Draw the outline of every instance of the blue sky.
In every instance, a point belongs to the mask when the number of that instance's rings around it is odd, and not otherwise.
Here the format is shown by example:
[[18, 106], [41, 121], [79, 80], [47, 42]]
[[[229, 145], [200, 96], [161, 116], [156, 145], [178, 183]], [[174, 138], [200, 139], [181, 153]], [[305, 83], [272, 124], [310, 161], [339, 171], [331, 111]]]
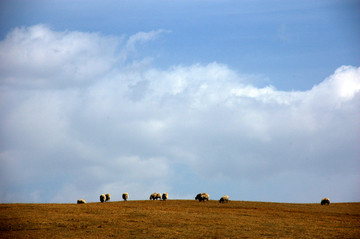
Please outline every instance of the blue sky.
[[359, 201], [359, 152], [360, 60], [360, 3], [356, 1], [225, 1], [210, 0], [189, 1], [14, 1], [0, 2], [0, 93], [1, 101], [0, 105], [1, 139], [0, 167], [1, 173], [0, 196], [1, 202], [75, 202], [79, 197], [96, 202], [99, 194], [109, 192], [120, 199], [123, 192], [128, 191], [131, 199], [144, 199], [154, 191], [167, 191], [170, 198], [191, 198], [198, 193], [206, 190], [214, 200], [228, 193], [233, 200], [304, 202], [317, 202], [325, 196], [337, 201]]
[[226, 64], [243, 73], [263, 75], [266, 81], [258, 84], [271, 84], [282, 90], [307, 90], [330, 74], [340, 65], [358, 65], [360, 52], [359, 47], [360, 35], [357, 24], [360, 20], [360, 7], [358, 1], [216, 1], [189, 1], [185, 0], [167, 1], [19, 1], [2, 1], [1, 20], [1, 36], [4, 37], [13, 27], [34, 25], [41, 23], [46, 24], [55, 30], [70, 30], [90, 32], [98, 32], [105, 35], [131, 35], [141, 31], [164, 29], [172, 32], [143, 49], [145, 54], [157, 57], [155, 64], [160, 67], [168, 67], [169, 65], [220, 62]]

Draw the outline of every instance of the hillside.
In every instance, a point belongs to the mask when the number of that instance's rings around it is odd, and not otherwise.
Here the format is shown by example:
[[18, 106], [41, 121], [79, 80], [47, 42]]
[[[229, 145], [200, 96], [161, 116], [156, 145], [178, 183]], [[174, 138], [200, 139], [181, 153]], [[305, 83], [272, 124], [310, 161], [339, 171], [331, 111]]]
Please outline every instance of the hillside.
[[125, 238], [193, 238], [205, 237], [214, 238], [360, 238], [360, 203], [333, 203], [328, 206], [322, 206], [318, 204], [295, 204], [256, 202], [232, 201], [226, 204], [221, 204], [215, 201], [204, 202], [200, 203], [194, 200], [183, 200], [151, 201], [137, 201], [78, 204], [0, 204], [0, 238], [98, 238], [102, 237]]

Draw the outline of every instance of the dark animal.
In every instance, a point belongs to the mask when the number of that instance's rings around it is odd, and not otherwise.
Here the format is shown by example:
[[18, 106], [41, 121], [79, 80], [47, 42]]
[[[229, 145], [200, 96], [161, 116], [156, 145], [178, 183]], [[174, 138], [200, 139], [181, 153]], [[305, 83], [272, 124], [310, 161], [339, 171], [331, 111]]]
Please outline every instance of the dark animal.
[[323, 198], [321, 201], [321, 205], [329, 205], [330, 203], [330, 199], [328, 198]]
[[209, 199], [209, 194], [205, 193], [199, 193], [195, 198], [195, 200], [198, 200], [199, 202], [204, 201], [208, 201]]

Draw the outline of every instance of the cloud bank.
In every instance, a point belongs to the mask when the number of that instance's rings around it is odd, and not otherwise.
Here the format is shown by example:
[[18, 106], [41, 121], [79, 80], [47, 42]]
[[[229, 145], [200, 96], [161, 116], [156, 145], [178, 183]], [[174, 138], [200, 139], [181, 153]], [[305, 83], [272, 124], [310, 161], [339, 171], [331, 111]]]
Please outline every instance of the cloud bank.
[[325, 195], [337, 201], [359, 201], [360, 137], [360, 67], [342, 66], [319, 84], [306, 91], [279, 92], [273, 85], [261, 88], [251, 85], [251, 78], [242, 75], [223, 64], [216, 63], [170, 66], [166, 69], [157, 69], [150, 64], [154, 59], [142, 55], [137, 46], [162, 36], [165, 31], [140, 32], [132, 36], [110, 37], [95, 33], [63, 31], [57, 32], [44, 25], [37, 25], [29, 27], [13, 29], [0, 43], [0, 133], [1, 137], [0, 168], [0, 197], [2, 202], [75, 202], [79, 197], [98, 202], [98, 195], [102, 193], [112, 193], [114, 200], [120, 200], [123, 192], [128, 191], [131, 199], [147, 199], [150, 193], [167, 191], [171, 198], [193, 198], [196, 193], [206, 191], [215, 199], [227, 193], [235, 200], [252, 200], [298, 202], [316, 202]]

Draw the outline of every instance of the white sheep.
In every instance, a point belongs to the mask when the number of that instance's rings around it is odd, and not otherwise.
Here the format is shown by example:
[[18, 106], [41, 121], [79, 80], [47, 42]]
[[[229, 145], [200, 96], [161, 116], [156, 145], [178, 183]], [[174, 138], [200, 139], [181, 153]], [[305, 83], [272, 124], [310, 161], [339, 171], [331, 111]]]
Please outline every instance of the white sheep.
[[110, 201], [111, 197], [111, 195], [109, 194], [105, 194], [106, 200], [104, 201]]
[[228, 203], [229, 201], [229, 197], [230, 196], [226, 195], [222, 197], [221, 197], [219, 201], [221, 203], [226, 203], [224, 202]]
[[124, 201], [128, 201], [127, 200], [129, 196], [127, 192], [126, 192], [122, 194], [122, 197]]
[[148, 199], [153, 200], [161, 199], [161, 194], [159, 193], [153, 193], [149, 196], [151, 197]]
[[330, 199], [328, 198], [323, 198], [321, 201], [321, 205], [329, 205], [330, 203]]
[[106, 200], [106, 195], [105, 194], [101, 194], [100, 197], [100, 202], [105, 202]]
[[168, 198], [168, 193], [164, 192], [162, 195], [162, 200], [167, 200]]
[[161, 200], [162, 196], [160, 193], [157, 193], [156, 197], [156, 201], [157, 199]]
[[208, 201], [209, 199], [209, 194], [205, 193], [200, 193], [194, 198], [200, 202], [203, 201]]
[[77, 202], [77, 204], [86, 204], [86, 201], [83, 199], [78, 199]]

